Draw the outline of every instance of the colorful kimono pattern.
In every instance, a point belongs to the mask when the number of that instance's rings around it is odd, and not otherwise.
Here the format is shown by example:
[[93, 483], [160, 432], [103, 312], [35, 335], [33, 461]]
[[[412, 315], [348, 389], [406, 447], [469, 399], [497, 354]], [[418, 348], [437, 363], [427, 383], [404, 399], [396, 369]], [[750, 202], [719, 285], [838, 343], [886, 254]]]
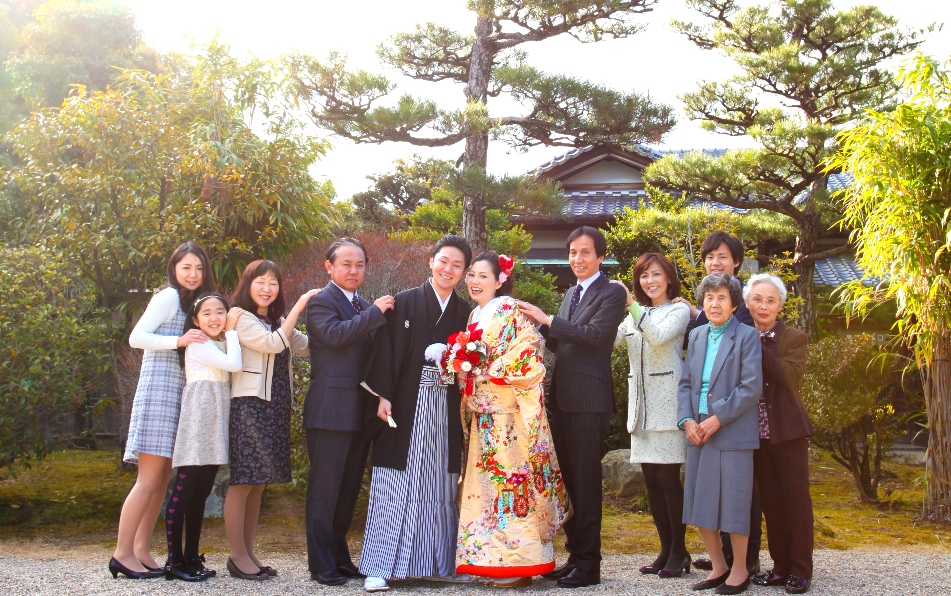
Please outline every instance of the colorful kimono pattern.
[[543, 383], [546, 371], [541, 357], [542, 340], [534, 325], [520, 314], [515, 301], [508, 297], [499, 297], [488, 303], [482, 312], [473, 313], [472, 320], [479, 323], [489, 350], [486, 378], [476, 384], [474, 394], [463, 398], [462, 409], [466, 459], [460, 495], [460, 520], [456, 553], [457, 572], [496, 578], [532, 576], [550, 572], [555, 566], [552, 539], [563, 524], [568, 506], [567, 495], [559, 467], [544, 406]]

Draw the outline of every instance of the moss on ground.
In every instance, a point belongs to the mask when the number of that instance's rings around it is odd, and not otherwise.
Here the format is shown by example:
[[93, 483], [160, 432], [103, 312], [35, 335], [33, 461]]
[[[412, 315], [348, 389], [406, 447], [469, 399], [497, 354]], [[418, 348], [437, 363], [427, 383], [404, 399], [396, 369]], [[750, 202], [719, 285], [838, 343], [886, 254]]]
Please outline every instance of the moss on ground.
[[[55, 453], [41, 465], [0, 482], [0, 540], [59, 540], [112, 547], [122, 501], [134, 482], [136, 473], [120, 471], [118, 453], [73, 450]], [[811, 484], [816, 520], [816, 548], [881, 550], [922, 549], [951, 552], [951, 527], [917, 520], [921, 505], [923, 466], [889, 461], [886, 465], [889, 477], [882, 486], [883, 501], [877, 505], [858, 503], [850, 475], [826, 455], [814, 452], [811, 467]], [[304, 548], [304, 489], [288, 485], [274, 485], [265, 492], [258, 538], [259, 548], [266, 551], [299, 551]], [[645, 513], [643, 498], [624, 499], [608, 492], [605, 499], [602, 537], [606, 553], [653, 553], [659, 548], [650, 513]], [[228, 550], [221, 520], [207, 520], [202, 549], [212, 553]], [[366, 494], [363, 490], [351, 532], [353, 547], [358, 546], [365, 522]], [[693, 528], [688, 530], [688, 547], [693, 553], [704, 550], [698, 534]], [[564, 544], [561, 537], [555, 541], [559, 552]], [[162, 552], [158, 539], [153, 552]]]
[[[923, 494], [922, 481], [925, 466], [888, 460], [884, 465], [888, 477], [879, 489], [884, 496], [879, 504], [859, 503], [851, 475], [825, 453], [813, 449], [810, 467], [810, 480], [816, 525], [815, 544], [817, 549], [851, 549], [880, 550], [925, 549], [951, 553], [951, 526], [919, 521]], [[602, 538], [605, 548], [611, 552], [630, 552], [651, 553], [660, 549], [650, 514], [645, 512], [642, 498], [625, 499], [609, 493], [605, 499]], [[705, 550], [696, 528], [688, 528], [687, 541], [688, 551], [699, 552]]]

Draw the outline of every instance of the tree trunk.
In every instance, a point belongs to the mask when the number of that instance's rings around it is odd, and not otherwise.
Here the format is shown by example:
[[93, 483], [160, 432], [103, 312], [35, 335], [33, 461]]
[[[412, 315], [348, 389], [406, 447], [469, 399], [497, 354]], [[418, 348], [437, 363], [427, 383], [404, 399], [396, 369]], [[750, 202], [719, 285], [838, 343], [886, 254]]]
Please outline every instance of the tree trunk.
[[808, 257], [815, 252], [816, 242], [818, 236], [819, 214], [813, 216], [800, 222], [798, 235], [796, 241], [793, 270], [798, 277], [793, 284], [793, 288], [796, 295], [803, 299], [797, 316], [793, 323], [796, 327], [808, 335], [812, 341], [816, 338], [817, 328], [817, 316], [815, 300], [814, 281], [815, 261]]
[[924, 501], [923, 516], [934, 521], [948, 521], [951, 517], [951, 334], [951, 330], [944, 328], [938, 328], [935, 333], [934, 348], [931, 365], [922, 369], [923, 383], [930, 434], [926, 457], [926, 468], [927, 490]]
[[[465, 92], [468, 103], [484, 103], [487, 99], [487, 91], [495, 55], [492, 42], [488, 38], [492, 31], [492, 18], [479, 15], [475, 29], [475, 40], [472, 47], [469, 69], [469, 77]], [[487, 235], [484, 196], [470, 190], [465, 195], [463, 201], [463, 235], [469, 240], [475, 254], [486, 248]], [[463, 169], [480, 168], [485, 171], [487, 164], [488, 140], [488, 130], [475, 130], [467, 137], [465, 151], [463, 157]]]

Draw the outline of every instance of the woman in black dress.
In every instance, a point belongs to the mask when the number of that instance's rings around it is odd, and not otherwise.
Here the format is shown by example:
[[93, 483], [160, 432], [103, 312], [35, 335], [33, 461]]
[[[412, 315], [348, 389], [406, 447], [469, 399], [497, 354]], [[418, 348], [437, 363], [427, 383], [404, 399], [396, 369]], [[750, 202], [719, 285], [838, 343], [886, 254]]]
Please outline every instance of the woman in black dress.
[[291, 353], [308, 354], [308, 337], [294, 328], [309, 299], [321, 290], [312, 290], [301, 296], [286, 318], [282, 317], [285, 307], [281, 273], [276, 264], [267, 260], [256, 260], [246, 267], [232, 297], [232, 304], [243, 311], [236, 326], [242, 350], [243, 371], [233, 374], [230, 428], [230, 486], [225, 500], [224, 513], [226, 531], [231, 547], [231, 554], [227, 566], [231, 575], [243, 579], [264, 580], [277, 574], [275, 570], [262, 564], [253, 553], [252, 547], [263, 493], [267, 484], [291, 482], [290, 451], [290, 421], [293, 396]]

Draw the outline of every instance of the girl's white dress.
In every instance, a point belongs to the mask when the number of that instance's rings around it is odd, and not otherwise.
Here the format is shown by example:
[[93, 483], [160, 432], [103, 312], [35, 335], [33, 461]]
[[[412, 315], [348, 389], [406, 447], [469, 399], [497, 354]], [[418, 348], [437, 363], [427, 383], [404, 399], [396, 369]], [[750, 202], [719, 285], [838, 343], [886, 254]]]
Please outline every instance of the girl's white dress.
[[226, 342], [217, 341], [197, 342], [187, 345], [185, 353], [185, 368], [186, 384], [182, 395], [180, 416], [173, 455], [173, 467], [227, 464], [229, 460], [230, 374], [242, 369], [241, 351], [236, 330], [225, 331]]

